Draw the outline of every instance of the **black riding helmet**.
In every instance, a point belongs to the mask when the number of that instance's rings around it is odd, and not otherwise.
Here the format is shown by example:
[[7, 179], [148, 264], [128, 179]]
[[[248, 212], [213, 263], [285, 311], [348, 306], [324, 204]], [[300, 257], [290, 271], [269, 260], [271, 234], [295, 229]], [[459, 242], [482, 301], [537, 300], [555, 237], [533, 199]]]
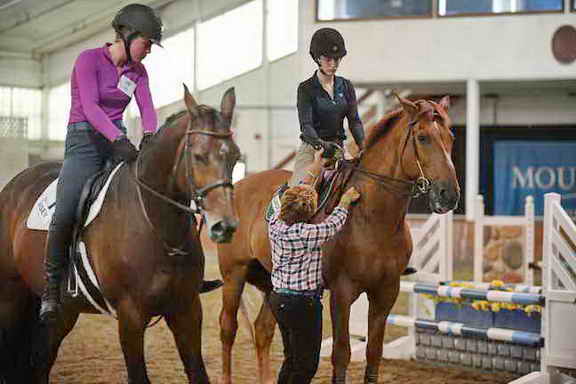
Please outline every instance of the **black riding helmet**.
[[155, 11], [151, 7], [141, 4], [134, 3], [124, 7], [117, 13], [112, 22], [112, 26], [116, 32], [121, 35], [125, 45], [128, 61], [131, 61], [130, 50], [130, 45], [133, 39], [141, 35], [149, 40], [153, 43], [161, 46], [163, 26], [161, 19]]
[[312, 37], [310, 45], [310, 55], [316, 63], [320, 57], [320, 56], [331, 57], [331, 58], [340, 59], [346, 55], [347, 53], [344, 40], [341, 34], [336, 30], [332, 28], [323, 28], [316, 31]]

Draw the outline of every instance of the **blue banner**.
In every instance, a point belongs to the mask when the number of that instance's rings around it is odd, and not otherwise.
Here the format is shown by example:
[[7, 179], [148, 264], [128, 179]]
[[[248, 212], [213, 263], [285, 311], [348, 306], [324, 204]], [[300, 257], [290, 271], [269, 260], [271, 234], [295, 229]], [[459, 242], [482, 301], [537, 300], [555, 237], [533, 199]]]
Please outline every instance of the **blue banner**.
[[535, 212], [538, 216], [543, 215], [544, 194], [551, 192], [556, 192], [562, 195], [562, 204], [564, 208], [572, 217], [576, 216], [576, 141], [501, 141], [494, 142], [494, 215], [523, 215], [526, 196], [530, 195], [534, 196]]

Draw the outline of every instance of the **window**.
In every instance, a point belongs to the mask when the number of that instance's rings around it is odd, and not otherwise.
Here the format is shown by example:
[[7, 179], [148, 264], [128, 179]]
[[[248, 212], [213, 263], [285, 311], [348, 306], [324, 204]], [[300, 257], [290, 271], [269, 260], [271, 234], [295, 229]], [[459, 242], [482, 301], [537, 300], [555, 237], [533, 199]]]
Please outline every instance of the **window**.
[[198, 89], [204, 89], [260, 66], [262, 61], [263, 16], [262, 7], [262, 0], [255, 0], [198, 25], [198, 66]]
[[[145, 65], [148, 73], [150, 84], [149, 84], [155, 108], [159, 108], [180, 100], [183, 98], [183, 81], [191, 90], [194, 85], [194, 29], [192, 28], [177, 34], [166, 39], [162, 43], [164, 49], [153, 45], [151, 54], [143, 61]], [[136, 103], [132, 103], [134, 108], [131, 112], [138, 109]]]
[[432, 16], [432, 0], [364, 0], [360, 1], [356, 0], [317, 0], [317, 19], [321, 21], [355, 19], [365, 19], [393, 17]]
[[61, 141], [65, 140], [71, 104], [71, 86], [69, 81], [67, 83], [51, 88], [48, 94], [48, 109], [47, 113], [48, 117], [48, 139]]
[[25, 135], [29, 139], [39, 139], [41, 135], [41, 106], [42, 94], [41, 90], [22, 88], [0, 87], [0, 116], [5, 117], [17, 117], [26, 119], [26, 132], [22, 132], [14, 133], [17, 135]]
[[298, 47], [298, 0], [267, 0], [267, 55], [269, 60], [272, 61], [297, 51]]
[[472, 1], [452, 0], [438, 0], [438, 13], [440, 16], [461, 15], [487, 14], [508, 13], [532, 12], [555, 11], [563, 11], [563, 0], [476, 0]]

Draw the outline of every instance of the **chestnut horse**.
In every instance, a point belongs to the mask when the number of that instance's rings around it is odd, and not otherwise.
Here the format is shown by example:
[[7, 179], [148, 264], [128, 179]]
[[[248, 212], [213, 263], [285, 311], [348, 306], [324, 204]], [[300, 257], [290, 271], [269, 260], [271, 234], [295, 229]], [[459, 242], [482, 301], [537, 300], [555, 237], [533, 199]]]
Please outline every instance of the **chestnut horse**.
[[[335, 238], [323, 247], [323, 274], [325, 287], [330, 289], [330, 304], [334, 341], [332, 354], [333, 382], [344, 383], [350, 358], [349, 327], [350, 306], [362, 292], [366, 292], [369, 299], [367, 359], [365, 383], [376, 383], [382, 352], [386, 320], [399, 292], [400, 277], [407, 265], [412, 251], [411, 237], [405, 218], [414, 190], [428, 194], [431, 211], [445, 213], [455, 208], [459, 198], [459, 187], [451, 157], [453, 138], [448, 112], [449, 100], [446, 96], [439, 103], [423, 100], [412, 102], [399, 98], [402, 108], [386, 115], [371, 131], [366, 140], [366, 148], [344, 189], [354, 185], [362, 195], [359, 202], [352, 207], [345, 225]], [[234, 203], [240, 220], [239, 228], [231, 243], [218, 245], [220, 267], [224, 282], [222, 311], [220, 317], [223, 362], [222, 383], [231, 383], [231, 352], [238, 326], [237, 314], [245, 281], [253, 284], [267, 296], [272, 288], [270, 279], [271, 257], [266, 223], [264, 217], [265, 209], [276, 189], [290, 178], [290, 172], [272, 169], [249, 177], [236, 184]], [[275, 321], [265, 299], [255, 322], [255, 338], [261, 383], [274, 383], [270, 367], [270, 347], [275, 327]]]
[[[199, 291], [204, 271], [204, 257], [190, 204], [193, 198], [205, 218], [209, 235], [216, 242], [229, 241], [238, 223], [232, 204], [231, 170], [241, 154], [232, 137], [230, 125], [235, 104], [234, 89], [229, 89], [222, 98], [221, 112], [197, 103], [185, 88], [186, 110], [167, 121], [134, 163], [122, 165], [111, 183], [99, 216], [85, 228], [82, 237], [103, 293], [117, 313], [119, 337], [127, 369], [129, 383], [149, 384], [144, 355], [144, 337], [147, 326], [153, 316], [163, 316], [172, 332], [189, 382], [209, 383], [201, 352], [201, 334], [202, 312]], [[0, 321], [0, 383], [48, 383], [50, 371], [62, 340], [71, 331], [80, 313], [95, 312], [84, 298], [64, 295], [60, 317], [53, 326], [38, 326], [38, 297], [44, 286], [44, 251], [47, 232], [27, 229], [26, 220], [35, 201], [41, 193], [58, 175], [61, 163], [46, 163], [25, 170], [13, 179], [0, 193]], [[30, 336], [36, 328], [42, 330], [36, 337]]]

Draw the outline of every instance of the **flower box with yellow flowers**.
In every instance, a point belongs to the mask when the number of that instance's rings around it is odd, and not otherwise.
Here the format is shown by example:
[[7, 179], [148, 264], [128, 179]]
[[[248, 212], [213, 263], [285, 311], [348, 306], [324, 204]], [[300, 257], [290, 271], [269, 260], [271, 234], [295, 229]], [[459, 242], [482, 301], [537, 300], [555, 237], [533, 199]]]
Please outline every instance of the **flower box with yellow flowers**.
[[[462, 298], [456, 298], [425, 295], [436, 303], [435, 308], [435, 320], [462, 323], [468, 326], [480, 328], [491, 328], [491, 327], [539, 333], [541, 329], [541, 315], [542, 307], [539, 305], [522, 305], [500, 302], [490, 302], [483, 300], [474, 300]], [[498, 280], [491, 283], [490, 289], [494, 290], [511, 291], [512, 289], [506, 286]], [[473, 284], [469, 284], [464, 282], [453, 282], [448, 285], [456, 287], [474, 288]]]

